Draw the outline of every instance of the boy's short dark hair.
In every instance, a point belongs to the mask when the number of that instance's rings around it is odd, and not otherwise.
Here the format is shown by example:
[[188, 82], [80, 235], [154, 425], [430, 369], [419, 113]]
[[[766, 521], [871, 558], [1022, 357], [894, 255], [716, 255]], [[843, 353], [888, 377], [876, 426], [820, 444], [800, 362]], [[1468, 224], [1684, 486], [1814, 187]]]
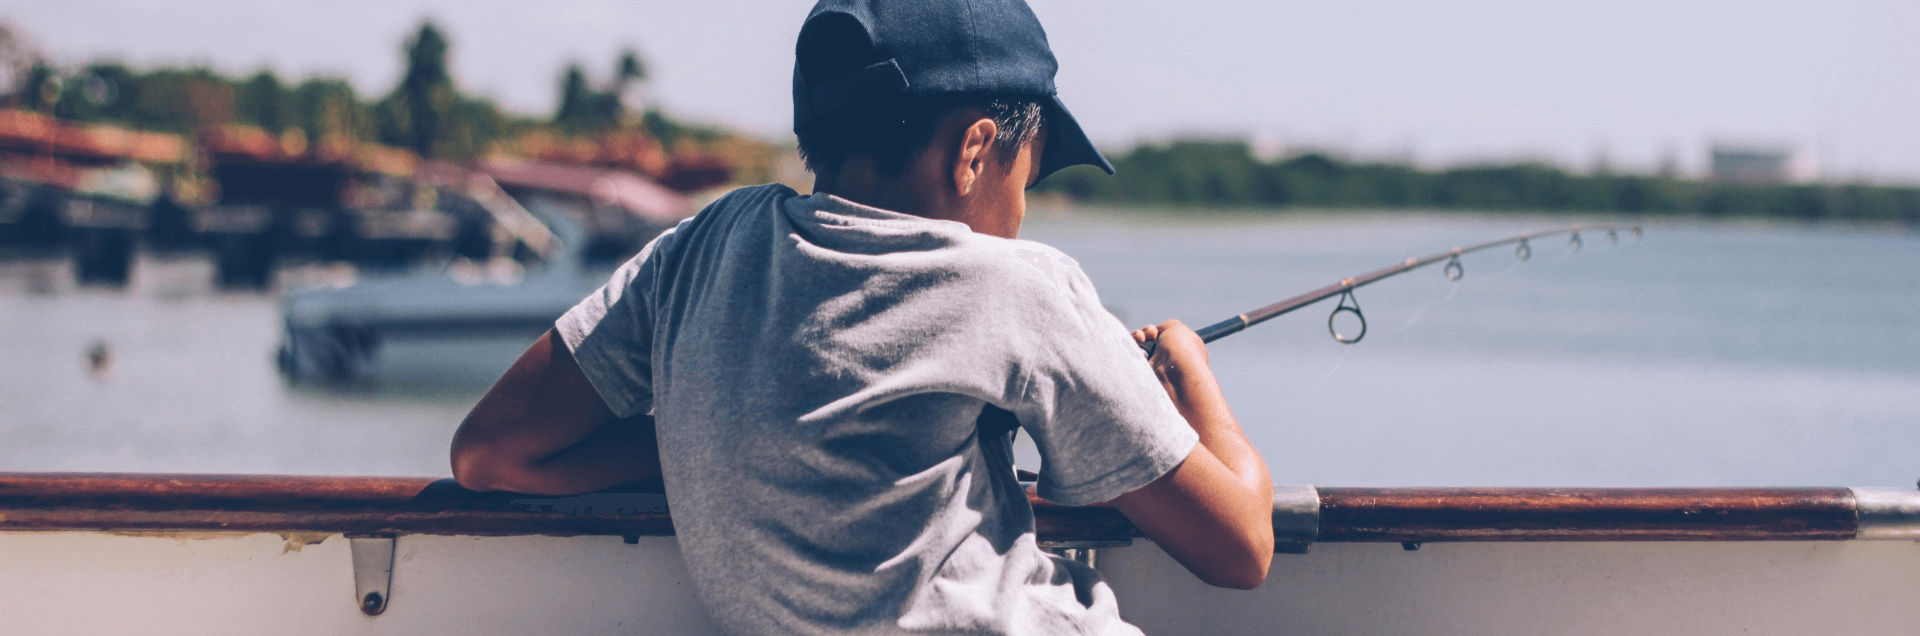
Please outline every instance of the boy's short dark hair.
[[881, 174], [888, 177], [900, 177], [928, 144], [941, 120], [955, 110], [971, 107], [980, 109], [996, 124], [998, 131], [993, 141], [993, 149], [1001, 160], [1010, 164], [1020, 148], [1031, 141], [1040, 133], [1043, 123], [1043, 106], [1037, 99], [1025, 96], [984, 93], [959, 93], [925, 97], [903, 96], [853, 108], [835, 116], [811, 123], [798, 131], [799, 151], [808, 169], [817, 175], [832, 174], [848, 156], [863, 155], [870, 157]]

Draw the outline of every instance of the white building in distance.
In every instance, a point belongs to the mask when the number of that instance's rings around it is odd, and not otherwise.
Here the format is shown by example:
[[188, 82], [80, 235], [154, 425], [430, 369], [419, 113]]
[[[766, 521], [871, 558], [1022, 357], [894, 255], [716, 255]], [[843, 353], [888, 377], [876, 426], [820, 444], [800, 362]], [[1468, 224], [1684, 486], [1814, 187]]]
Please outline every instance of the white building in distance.
[[1717, 182], [1754, 183], [1766, 184], [1811, 182], [1819, 178], [1818, 164], [1813, 155], [1790, 146], [1776, 145], [1742, 144], [1717, 142], [1711, 148], [1709, 180]]

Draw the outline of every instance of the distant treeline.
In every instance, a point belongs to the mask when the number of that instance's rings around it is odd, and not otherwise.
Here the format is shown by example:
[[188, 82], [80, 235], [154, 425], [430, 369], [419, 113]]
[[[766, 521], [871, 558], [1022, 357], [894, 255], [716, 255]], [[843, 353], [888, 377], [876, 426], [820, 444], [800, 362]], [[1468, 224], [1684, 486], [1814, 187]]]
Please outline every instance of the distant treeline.
[[[268, 69], [237, 79], [204, 67], [163, 67], [142, 71], [117, 62], [96, 62], [76, 68], [58, 68], [31, 52], [25, 55], [23, 81], [0, 90], [0, 106], [29, 109], [71, 121], [114, 124], [145, 130], [191, 135], [206, 126], [235, 123], [255, 126], [280, 136], [294, 129], [313, 142], [335, 136], [407, 148], [425, 157], [460, 161], [485, 156], [500, 143], [534, 132], [587, 137], [612, 130], [641, 129], [669, 148], [682, 139], [704, 142], [730, 135], [720, 129], [682, 123], [622, 102], [630, 87], [646, 78], [646, 68], [635, 51], [624, 51], [614, 63], [610, 79], [596, 86], [578, 63], [567, 67], [558, 75], [559, 106], [551, 118], [526, 116], [502, 110], [492, 99], [459, 91], [449, 69], [450, 40], [431, 22], [423, 23], [401, 48], [406, 70], [400, 82], [384, 95], [360, 96], [344, 77], [314, 77], [290, 84]], [[0, 45], [18, 38], [0, 27]]]
[[1688, 213], [1711, 215], [1920, 222], [1920, 188], [1848, 184], [1754, 184], [1705, 182], [1661, 176], [1605, 173], [1575, 174], [1543, 163], [1462, 166], [1443, 170], [1422, 170], [1404, 164], [1347, 161], [1315, 152], [1272, 161], [1259, 160], [1247, 143], [1226, 141], [1179, 141], [1164, 145], [1143, 145], [1110, 158], [1119, 173], [1115, 178], [1083, 165], [1050, 177], [1036, 189], [1090, 202], [1162, 204], [1199, 207], [1413, 208], [1555, 212]]

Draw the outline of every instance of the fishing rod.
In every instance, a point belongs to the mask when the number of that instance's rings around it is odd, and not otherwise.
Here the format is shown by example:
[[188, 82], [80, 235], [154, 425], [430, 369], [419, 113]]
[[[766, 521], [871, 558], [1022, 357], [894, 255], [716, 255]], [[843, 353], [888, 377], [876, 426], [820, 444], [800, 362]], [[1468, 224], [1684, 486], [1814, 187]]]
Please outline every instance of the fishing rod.
[[[1329, 332], [1335, 340], [1345, 344], [1358, 343], [1366, 334], [1366, 319], [1352, 293], [1357, 288], [1445, 260], [1444, 273], [1449, 281], [1459, 281], [1464, 275], [1464, 268], [1459, 259], [1463, 255], [1505, 245], [1516, 244], [1515, 257], [1524, 262], [1532, 255], [1530, 240], [1569, 233], [1569, 248], [1577, 252], [1583, 245], [1582, 232], [1604, 230], [1609, 246], [1618, 243], [1620, 226], [1593, 227], [1573, 226], [1543, 232], [1532, 232], [1452, 249], [1427, 256], [1407, 259], [1403, 262], [1339, 281], [1232, 317], [1196, 330], [1202, 341], [1208, 343], [1325, 299], [1340, 296], [1340, 301], [1327, 321]], [[1342, 313], [1349, 313], [1359, 321], [1359, 331], [1349, 338], [1336, 327], [1335, 321]], [[1150, 358], [1158, 341], [1147, 341], [1139, 344]], [[1633, 225], [1626, 228], [1637, 241], [1643, 234], [1641, 226]]]
[[[1341, 296], [1340, 302], [1328, 319], [1328, 330], [1335, 340], [1345, 344], [1358, 343], [1366, 334], [1366, 320], [1352, 294], [1354, 289], [1403, 273], [1446, 260], [1444, 272], [1448, 281], [1459, 281], [1465, 274], [1459, 256], [1505, 245], [1516, 244], [1515, 257], [1523, 262], [1532, 256], [1531, 240], [1568, 233], [1570, 250], [1578, 251], [1583, 245], [1582, 232], [1604, 230], [1608, 245], [1618, 244], [1620, 226], [1573, 226], [1543, 232], [1531, 232], [1453, 249], [1423, 257], [1407, 259], [1403, 262], [1339, 281], [1235, 316], [1195, 331], [1203, 341], [1209, 343], [1247, 328], [1331, 297]], [[988, 403], [975, 421], [982, 439], [1005, 434], [1018, 428], [1019, 423], [1012, 413]], [[1360, 322], [1359, 332], [1348, 338], [1336, 328], [1335, 321], [1342, 313], [1350, 313]], [[1138, 344], [1150, 358], [1158, 341], [1149, 341]], [[1642, 227], [1636, 225], [1625, 228], [1636, 241], [1643, 236]]]

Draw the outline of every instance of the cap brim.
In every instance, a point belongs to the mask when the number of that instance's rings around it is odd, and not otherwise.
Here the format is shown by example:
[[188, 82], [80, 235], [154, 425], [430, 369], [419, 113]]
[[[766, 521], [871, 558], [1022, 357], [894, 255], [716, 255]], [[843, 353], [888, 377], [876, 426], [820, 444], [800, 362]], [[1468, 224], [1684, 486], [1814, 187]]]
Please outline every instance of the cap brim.
[[1048, 97], [1046, 120], [1048, 138], [1041, 161], [1040, 180], [1061, 169], [1076, 165], [1092, 165], [1112, 175], [1116, 170], [1094, 146], [1075, 119], [1056, 95]]

